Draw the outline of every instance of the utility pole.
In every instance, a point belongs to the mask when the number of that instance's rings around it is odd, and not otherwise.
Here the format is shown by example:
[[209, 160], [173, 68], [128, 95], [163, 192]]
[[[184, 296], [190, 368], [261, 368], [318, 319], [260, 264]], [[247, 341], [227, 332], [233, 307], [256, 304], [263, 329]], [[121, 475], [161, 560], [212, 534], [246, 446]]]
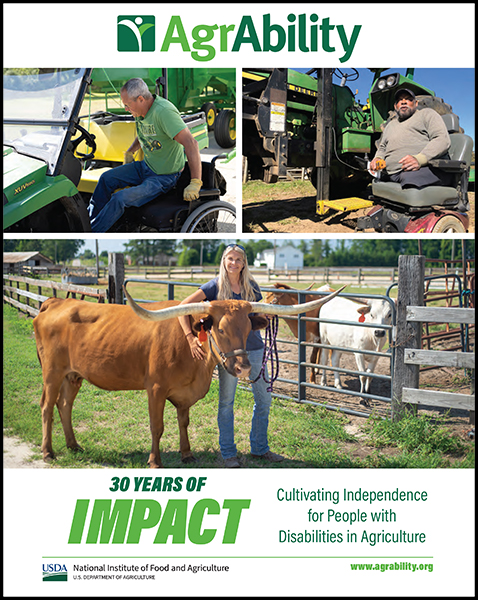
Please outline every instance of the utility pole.
[[99, 278], [99, 252], [98, 245], [98, 241], [96, 238], [95, 242], [96, 256], [96, 276], [98, 280]]

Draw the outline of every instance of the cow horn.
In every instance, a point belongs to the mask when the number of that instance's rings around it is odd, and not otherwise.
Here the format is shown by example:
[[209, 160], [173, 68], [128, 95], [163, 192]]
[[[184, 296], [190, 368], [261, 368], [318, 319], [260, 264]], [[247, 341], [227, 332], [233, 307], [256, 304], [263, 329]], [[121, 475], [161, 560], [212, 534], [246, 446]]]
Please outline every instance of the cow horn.
[[135, 313], [141, 318], [152, 321], [161, 321], [182, 316], [205, 314], [207, 314], [211, 303], [205, 302], [184, 304], [151, 311], [143, 308], [138, 305], [128, 293], [124, 285], [123, 289], [128, 302]]
[[339, 289], [329, 294], [324, 298], [301, 304], [284, 306], [282, 305], [253, 302], [250, 303], [252, 308], [251, 312], [256, 313], [269, 314], [281, 316], [288, 315], [295, 315], [301, 313], [306, 313], [319, 307], [332, 299], [345, 289], [346, 284]]

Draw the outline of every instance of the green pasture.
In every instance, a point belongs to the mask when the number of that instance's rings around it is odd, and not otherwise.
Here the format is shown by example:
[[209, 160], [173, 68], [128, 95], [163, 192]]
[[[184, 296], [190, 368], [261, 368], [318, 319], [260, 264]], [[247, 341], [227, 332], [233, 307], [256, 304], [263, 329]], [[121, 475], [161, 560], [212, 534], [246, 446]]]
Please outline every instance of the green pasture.
[[[474, 447], [449, 434], [440, 419], [432, 419], [424, 416], [406, 418], [399, 423], [393, 423], [374, 417], [364, 420], [360, 439], [346, 432], [348, 419], [345, 415], [290, 401], [274, 399], [270, 416], [269, 441], [272, 451], [283, 454], [286, 460], [272, 466], [250, 457], [248, 439], [253, 402], [251, 393], [246, 389], [239, 389], [235, 404], [236, 438], [239, 456], [246, 468], [474, 468]], [[84, 382], [73, 408], [73, 424], [78, 441], [85, 451], [77, 453], [67, 450], [58, 414], [54, 419], [53, 442], [56, 458], [51, 464], [51, 468], [146, 468], [150, 449], [150, 436], [146, 392], [106, 392]], [[40, 400], [42, 387], [41, 369], [37, 359], [32, 321], [10, 306], [4, 306], [4, 435], [16, 436], [36, 447], [33, 458], [40, 458], [41, 432]], [[183, 465], [180, 460], [178, 431], [174, 407], [168, 403], [165, 413], [165, 432], [161, 441], [162, 460], [166, 468], [221, 468], [216, 417], [218, 395], [217, 382], [213, 380], [209, 394], [192, 407], [189, 431], [191, 446], [197, 462], [192, 465]], [[143, 289], [133, 291], [135, 296], [143, 296]]]

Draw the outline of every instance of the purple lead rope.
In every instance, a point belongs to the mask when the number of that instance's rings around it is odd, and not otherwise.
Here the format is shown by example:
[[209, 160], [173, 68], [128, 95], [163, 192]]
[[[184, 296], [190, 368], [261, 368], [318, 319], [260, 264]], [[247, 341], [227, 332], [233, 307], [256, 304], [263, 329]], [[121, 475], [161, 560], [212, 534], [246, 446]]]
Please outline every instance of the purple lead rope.
[[[260, 373], [251, 383], [255, 383], [262, 375], [262, 377], [266, 383], [270, 384], [267, 389], [268, 392], [272, 392], [273, 384], [277, 378], [279, 373], [279, 361], [277, 347], [277, 341], [278, 325], [279, 319], [277, 315], [274, 315], [268, 324], [265, 330], [265, 341], [262, 365]], [[271, 362], [271, 372], [270, 379], [267, 379], [266, 374], [267, 363], [270, 358]]]

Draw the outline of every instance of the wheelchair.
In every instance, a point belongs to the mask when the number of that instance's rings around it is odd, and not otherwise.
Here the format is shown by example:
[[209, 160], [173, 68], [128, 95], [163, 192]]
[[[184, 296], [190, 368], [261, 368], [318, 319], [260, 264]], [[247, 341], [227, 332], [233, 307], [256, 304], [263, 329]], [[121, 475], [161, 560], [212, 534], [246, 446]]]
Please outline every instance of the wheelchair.
[[416, 188], [402, 188], [399, 183], [382, 181], [376, 178], [372, 183], [372, 195], [368, 198], [374, 202], [374, 206], [366, 216], [358, 219], [356, 229], [360, 231], [365, 229], [372, 228], [379, 232], [430, 233], [458, 233], [467, 232], [469, 225], [469, 219], [466, 213], [469, 209], [468, 194], [468, 179], [472, 157], [473, 139], [461, 132], [458, 115], [451, 113], [442, 116], [450, 136], [451, 145], [448, 153], [450, 158], [440, 158], [429, 161], [429, 165], [453, 175], [452, 186], [431, 186], [420, 189]]
[[217, 159], [226, 158], [224, 153], [213, 158], [210, 163], [202, 160], [202, 177], [203, 185], [200, 191], [198, 200], [191, 202], [183, 201], [183, 192], [189, 183], [191, 178], [189, 168], [187, 163], [175, 187], [167, 193], [161, 195], [141, 207], [133, 207], [127, 208], [122, 216], [108, 231], [115, 233], [147, 232], [200, 233], [236, 233], [236, 210], [234, 205], [224, 201], [219, 198], [227, 192], [226, 180], [215, 167]]

